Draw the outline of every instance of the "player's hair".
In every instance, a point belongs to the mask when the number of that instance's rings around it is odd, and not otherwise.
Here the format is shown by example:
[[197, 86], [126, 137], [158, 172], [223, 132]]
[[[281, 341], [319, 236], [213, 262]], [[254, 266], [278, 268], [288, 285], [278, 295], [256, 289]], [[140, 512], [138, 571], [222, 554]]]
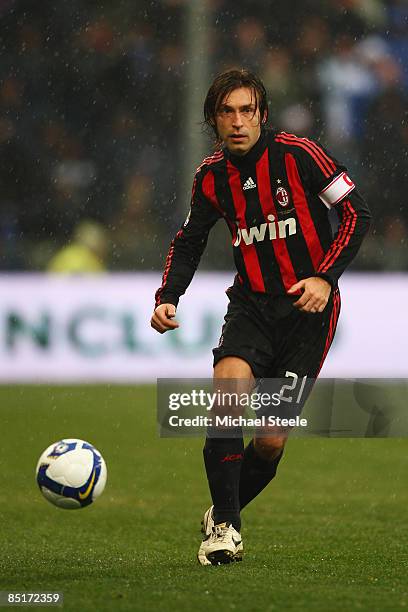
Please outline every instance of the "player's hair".
[[222, 102], [233, 90], [244, 87], [250, 89], [255, 95], [255, 113], [259, 107], [262, 124], [266, 123], [268, 116], [268, 110], [267, 95], [265, 87], [260, 78], [255, 74], [245, 69], [232, 69], [219, 74], [214, 80], [208, 91], [204, 104], [204, 125], [210, 128], [214, 133], [217, 147], [221, 144], [216, 125], [216, 117]]

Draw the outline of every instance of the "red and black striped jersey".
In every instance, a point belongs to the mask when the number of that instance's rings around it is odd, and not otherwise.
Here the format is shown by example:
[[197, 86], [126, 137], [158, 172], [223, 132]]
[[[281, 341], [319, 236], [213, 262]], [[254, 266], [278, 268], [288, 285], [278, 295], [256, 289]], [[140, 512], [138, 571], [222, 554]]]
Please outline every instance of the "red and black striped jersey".
[[[242, 157], [234, 156], [226, 148], [205, 159], [199, 167], [194, 178], [190, 211], [186, 220], [172, 242], [166, 261], [162, 284], [156, 293], [156, 306], [162, 303], [178, 304], [179, 297], [184, 294], [191, 281], [207, 242], [209, 231], [220, 218], [224, 219], [230, 231], [238, 282], [253, 291], [275, 295], [286, 294], [289, 288], [299, 280], [313, 276], [321, 276], [335, 286], [340, 275], [356, 255], [370, 222], [370, 214], [367, 206], [347, 174], [347, 170], [319, 144], [314, 141], [283, 132], [278, 133], [263, 129], [260, 137], [252, 149]], [[334, 236], [327, 211], [333, 206], [339, 216], [339, 228]]]

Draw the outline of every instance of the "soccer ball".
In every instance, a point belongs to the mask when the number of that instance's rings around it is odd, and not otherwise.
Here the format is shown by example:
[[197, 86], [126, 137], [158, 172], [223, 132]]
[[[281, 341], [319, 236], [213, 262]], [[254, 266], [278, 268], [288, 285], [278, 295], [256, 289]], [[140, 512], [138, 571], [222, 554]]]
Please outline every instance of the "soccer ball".
[[106, 464], [101, 454], [89, 443], [79, 439], [70, 438], [61, 440], [49, 446], [42, 454], [37, 464], [36, 471], [36, 479], [42, 493], [47, 500], [58, 507], [68, 509], [78, 509], [89, 505], [104, 491], [107, 475]]

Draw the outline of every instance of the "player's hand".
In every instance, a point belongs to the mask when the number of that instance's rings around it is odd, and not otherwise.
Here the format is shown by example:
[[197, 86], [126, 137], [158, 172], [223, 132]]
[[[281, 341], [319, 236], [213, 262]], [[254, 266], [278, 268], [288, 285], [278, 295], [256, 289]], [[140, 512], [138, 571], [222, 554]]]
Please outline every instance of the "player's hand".
[[179, 327], [179, 324], [174, 318], [176, 314], [176, 307], [172, 304], [162, 304], [157, 307], [154, 312], [151, 319], [151, 326], [157, 331], [162, 334], [169, 330], [175, 329]]
[[319, 277], [310, 277], [294, 284], [288, 291], [289, 295], [302, 290], [302, 295], [293, 305], [301, 311], [311, 313], [321, 313], [326, 306], [331, 292], [331, 286], [329, 282]]

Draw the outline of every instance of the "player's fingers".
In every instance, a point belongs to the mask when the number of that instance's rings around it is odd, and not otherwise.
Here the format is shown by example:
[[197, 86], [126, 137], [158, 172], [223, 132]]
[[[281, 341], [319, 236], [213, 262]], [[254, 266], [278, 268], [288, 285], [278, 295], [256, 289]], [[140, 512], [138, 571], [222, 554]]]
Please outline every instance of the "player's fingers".
[[315, 310], [315, 312], [321, 312], [320, 308], [321, 309], [323, 306], [323, 310], [326, 302], [324, 298], [319, 297], [314, 299], [313, 307]]
[[323, 299], [322, 299], [320, 303], [318, 308], [318, 312], [323, 312], [328, 302], [328, 297]]
[[173, 318], [176, 314], [176, 308], [174, 305], [170, 304], [166, 307], [166, 314], [168, 318]]
[[157, 331], [162, 334], [163, 333], [166, 331], [167, 331], [163, 325], [159, 322], [158, 318], [154, 315], [153, 316], [151, 319], [151, 327]]
[[154, 329], [160, 333], [163, 333], [169, 329], [170, 329], [169, 325], [167, 324], [171, 322], [172, 321], [165, 319], [164, 320], [156, 313], [154, 313], [152, 317], [151, 324]]
[[302, 310], [304, 312], [312, 313], [316, 313], [317, 312], [317, 308], [314, 302], [310, 300], [309, 301]]
[[328, 298], [318, 298], [320, 299], [316, 299], [316, 300], [312, 307], [312, 312], [316, 312], [319, 313], [323, 312], [328, 302]]
[[152, 327], [161, 333], [163, 333], [168, 330], [175, 329], [179, 327], [179, 323], [175, 320], [167, 318], [156, 312], [155, 312], [152, 317], [151, 323]]
[[303, 312], [312, 313], [316, 313], [318, 308], [319, 304], [315, 299], [311, 298], [310, 298], [306, 304], [302, 307], [299, 309]]
[[305, 280], [301, 280], [289, 288], [288, 293], [293, 294], [291, 293], [296, 293], [297, 291], [301, 291], [305, 286]]
[[175, 329], [179, 327], [179, 323], [175, 320], [168, 319], [166, 322], [166, 325], [167, 329]]
[[300, 298], [295, 302], [293, 304], [296, 308], [301, 309], [304, 307], [311, 297], [309, 292], [304, 292]]
[[[296, 306], [303, 307], [306, 303], [310, 302], [309, 307], [315, 306], [315, 307], [319, 308], [322, 303], [326, 301], [327, 303], [327, 299], [319, 293], [314, 292], [309, 290], [304, 292], [304, 293], [298, 301], [293, 304]], [[304, 300], [302, 303], [302, 298]]]
[[179, 327], [179, 323], [174, 319], [164, 318], [159, 318], [160, 323], [167, 329], [175, 329]]
[[171, 317], [175, 316], [175, 311], [169, 315], [167, 313], [167, 309], [165, 310], [161, 309], [159, 310], [157, 309], [154, 314], [153, 316], [157, 317], [157, 320], [167, 329], [174, 329], [179, 327], [179, 323], [174, 319], [168, 317], [170, 316]]

